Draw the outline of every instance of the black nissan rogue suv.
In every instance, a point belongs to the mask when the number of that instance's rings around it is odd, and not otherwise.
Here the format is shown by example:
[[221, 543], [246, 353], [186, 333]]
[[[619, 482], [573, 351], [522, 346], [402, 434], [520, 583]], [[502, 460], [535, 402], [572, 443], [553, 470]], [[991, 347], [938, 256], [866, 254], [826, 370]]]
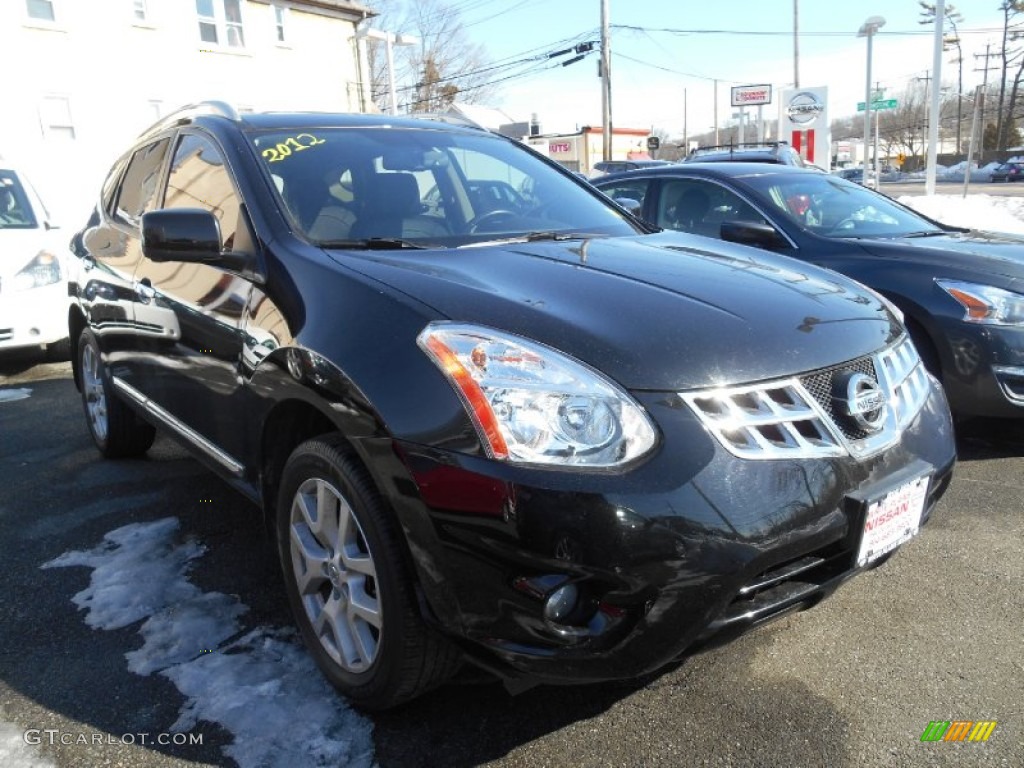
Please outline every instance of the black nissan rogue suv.
[[[180, 112], [153, 127], [114, 165], [90, 221], [71, 241], [79, 261], [69, 319], [76, 381], [93, 440], [106, 458], [142, 455], [160, 427], [260, 507], [274, 532], [291, 607], [306, 644], [327, 678], [356, 703], [369, 709], [393, 706], [443, 682], [466, 660], [502, 676], [513, 690], [537, 683], [629, 678], [660, 668], [687, 652], [817, 601], [915, 535], [947, 487], [956, 456], [949, 412], [892, 306], [871, 291], [835, 273], [756, 250], [648, 227], [584, 182], [515, 140], [441, 121], [376, 115], [245, 114], [213, 102]], [[504, 204], [474, 191], [499, 182], [518, 193]]]

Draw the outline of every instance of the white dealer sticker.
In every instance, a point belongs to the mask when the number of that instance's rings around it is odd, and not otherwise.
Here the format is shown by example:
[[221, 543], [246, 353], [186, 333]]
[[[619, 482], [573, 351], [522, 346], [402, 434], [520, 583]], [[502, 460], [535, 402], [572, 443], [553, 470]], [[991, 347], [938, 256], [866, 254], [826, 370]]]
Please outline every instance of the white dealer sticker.
[[856, 563], [858, 567], [865, 565], [894, 549], [917, 534], [926, 499], [929, 481], [929, 476], [922, 476], [895, 489], [879, 499], [869, 504], [866, 516]]

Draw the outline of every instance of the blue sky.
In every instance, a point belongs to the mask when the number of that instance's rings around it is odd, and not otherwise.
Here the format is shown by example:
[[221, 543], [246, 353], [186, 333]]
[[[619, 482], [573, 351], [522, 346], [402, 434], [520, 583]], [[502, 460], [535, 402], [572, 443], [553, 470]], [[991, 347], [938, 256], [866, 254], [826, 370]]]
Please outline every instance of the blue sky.
[[[769, 83], [776, 94], [793, 83], [793, 0], [755, 0], [648, 2], [610, 0], [613, 125], [624, 127], [658, 128], [681, 137], [684, 123], [684, 89], [686, 94], [686, 124], [690, 135], [708, 130], [714, 123], [714, 79], [718, 80], [719, 123], [729, 119], [729, 86]], [[866, 41], [855, 34], [867, 17], [882, 14], [887, 22], [874, 41], [872, 80], [879, 80], [888, 97], [899, 97], [914, 76], [923, 77], [932, 67], [932, 29], [919, 24], [918, 0], [853, 0], [799, 0], [800, 86], [829, 86], [829, 114], [833, 118], [856, 113], [856, 103], [864, 99], [866, 72]], [[601, 0], [450, 0], [461, 12], [467, 35], [485, 47], [491, 60], [498, 63], [537, 56], [565, 47], [565, 42], [599, 38]], [[564, 68], [557, 63], [569, 56], [521, 65], [544, 68], [527, 77], [505, 80], [494, 103], [520, 121], [537, 112], [545, 132], [570, 131], [581, 125], [600, 125], [601, 98], [596, 51], [584, 60]], [[962, 0], [954, 5], [963, 17], [965, 92], [981, 79], [972, 52], [983, 51], [986, 42], [998, 43], [1002, 21], [998, 0]], [[951, 52], [943, 56], [942, 83], [956, 85], [957, 69]], [[495, 78], [508, 75], [498, 69]], [[770, 109], [777, 109], [777, 94]]]

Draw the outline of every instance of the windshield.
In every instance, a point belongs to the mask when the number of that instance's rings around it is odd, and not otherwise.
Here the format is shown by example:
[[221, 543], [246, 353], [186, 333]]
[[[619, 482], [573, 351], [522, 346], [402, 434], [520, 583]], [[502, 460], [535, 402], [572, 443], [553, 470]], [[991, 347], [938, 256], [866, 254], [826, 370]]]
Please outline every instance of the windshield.
[[633, 235], [639, 231], [604, 198], [515, 143], [490, 134], [470, 134], [434, 129], [427, 123], [423, 128], [385, 127], [338, 127], [258, 133], [252, 139], [279, 193], [283, 207], [296, 230], [314, 242], [327, 247], [358, 247], [373, 240], [375, 246], [454, 247], [515, 238]]
[[24, 189], [17, 176], [13, 171], [0, 169], [0, 229], [29, 229], [37, 227], [36, 219]]
[[744, 180], [770, 204], [770, 211], [781, 214], [801, 228], [818, 235], [833, 238], [856, 237], [901, 237], [909, 235], [944, 231], [934, 224], [909, 210], [898, 205], [886, 197], [862, 186], [831, 175], [795, 173], [791, 175], [752, 176]]

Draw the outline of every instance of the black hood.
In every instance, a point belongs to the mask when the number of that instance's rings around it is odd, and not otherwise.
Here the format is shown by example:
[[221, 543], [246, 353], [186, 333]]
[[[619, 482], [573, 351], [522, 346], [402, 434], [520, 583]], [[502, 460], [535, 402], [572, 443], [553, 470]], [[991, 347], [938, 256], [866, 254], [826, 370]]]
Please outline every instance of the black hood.
[[934, 266], [936, 277], [955, 275], [978, 282], [993, 284], [991, 277], [1001, 278], [993, 283], [1000, 287], [1010, 288], [1008, 282], [1017, 284], [1016, 290], [1021, 290], [1021, 281], [1024, 276], [1024, 237], [1006, 233], [996, 233], [973, 230], [965, 232], [953, 232], [930, 236], [879, 240], [864, 239], [856, 242], [875, 256], [896, 258]]
[[831, 366], [878, 350], [901, 332], [900, 326], [876, 297], [842, 275], [748, 248], [672, 233], [637, 237], [486, 245], [448, 250], [338, 253], [334, 256], [348, 266], [419, 299], [450, 319], [503, 329], [546, 344], [581, 359], [631, 389], [679, 390], [768, 379]]

